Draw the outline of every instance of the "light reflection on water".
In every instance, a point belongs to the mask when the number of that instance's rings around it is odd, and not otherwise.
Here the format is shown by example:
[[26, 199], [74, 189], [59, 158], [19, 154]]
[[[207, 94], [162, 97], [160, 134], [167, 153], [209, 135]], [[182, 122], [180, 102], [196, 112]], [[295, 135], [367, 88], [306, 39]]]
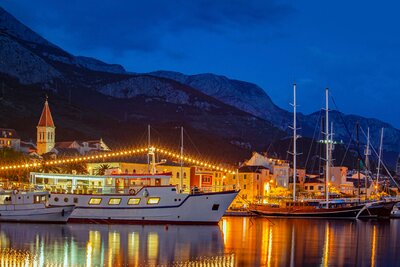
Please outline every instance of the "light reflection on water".
[[154, 266], [297, 266], [302, 265], [315, 266], [394, 266], [398, 264], [400, 257], [397, 252], [400, 248], [398, 244], [400, 220], [382, 221], [339, 221], [287, 219], [268, 219], [226, 217], [221, 220], [219, 226], [135, 225], [104, 225], [70, 224], [66, 225], [24, 224], [0, 223], [0, 266]]

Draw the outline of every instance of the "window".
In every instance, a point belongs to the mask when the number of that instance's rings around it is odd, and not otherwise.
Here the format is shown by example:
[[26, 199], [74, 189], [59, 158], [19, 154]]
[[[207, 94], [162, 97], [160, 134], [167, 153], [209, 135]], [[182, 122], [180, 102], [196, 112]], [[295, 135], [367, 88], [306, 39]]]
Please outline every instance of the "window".
[[305, 186], [305, 190], [308, 190], [308, 186]]
[[176, 173], [176, 178], [179, 178], [179, 172]]
[[160, 199], [159, 197], [150, 197], [147, 202], [147, 204], [151, 205], [158, 204]]
[[245, 180], [247, 177], [247, 175], [245, 173], [243, 177], [244, 177]]
[[257, 180], [259, 180], [259, 175], [257, 173]]
[[236, 179], [236, 175], [233, 175], [233, 179]]
[[137, 205], [139, 204], [141, 199], [139, 198], [129, 198], [128, 203], [126, 204], [131, 205]]
[[102, 199], [100, 198], [91, 198], [89, 201], [89, 205], [99, 205], [101, 203]]
[[321, 190], [319, 191], [323, 190], [323, 186], [318, 186], [318, 190]]
[[183, 173], [183, 178], [186, 178], [186, 172]]
[[310, 190], [314, 190], [314, 186], [309, 186]]
[[119, 198], [110, 198], [108, 204], [111, 205], [119, 205], [121, 201], [121, 199]]
[[243, 189], [246, 189], [246, 184], [244, 184]]

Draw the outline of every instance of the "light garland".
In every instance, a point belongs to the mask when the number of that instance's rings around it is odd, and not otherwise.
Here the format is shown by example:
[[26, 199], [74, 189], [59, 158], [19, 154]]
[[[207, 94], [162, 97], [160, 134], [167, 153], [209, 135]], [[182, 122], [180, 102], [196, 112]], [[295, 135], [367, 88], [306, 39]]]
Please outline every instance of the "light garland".
[[48, 161], [44, 161], [42, 164], [38, 163], [31, 163], [8, 165], [4, 166], [0, 166], [0, 171], [7, 170], [27, 169], [32, 168], [38, 167], [42, 165], [50, 166], [64, 164], [90, 161], [100, 159], [114, 158], [116, 157], [127, 156], [142, 153], [147, 153], [151, 149], [155, 152], [186, 162], [213, 170], [231, 174], [235, 174], [235, 171], [225, 168], [218, 166], [218, 164], [214, 164], [196, 159], [191, 157], [186, 156], [182, 156], [166, 149], [155, 148], [153, 147], [151, 148], [144, 148], [127, 150], [115, 152], [96, 155], [90, 156], [86, 156], [73, 158], [61, 159]]

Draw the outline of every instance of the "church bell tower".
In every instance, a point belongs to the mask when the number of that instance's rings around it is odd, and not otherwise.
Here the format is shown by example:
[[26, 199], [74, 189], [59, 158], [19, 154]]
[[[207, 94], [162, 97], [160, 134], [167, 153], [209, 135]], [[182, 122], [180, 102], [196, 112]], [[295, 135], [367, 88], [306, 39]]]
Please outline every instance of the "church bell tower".
[[40, 156], [41, 155], [48, 152], [54, 147], [55, 143], [55, 128], [48, 103], [47, 96], [46, 99], [41, 116], [39, 122], [37, 126], [37, 152]]

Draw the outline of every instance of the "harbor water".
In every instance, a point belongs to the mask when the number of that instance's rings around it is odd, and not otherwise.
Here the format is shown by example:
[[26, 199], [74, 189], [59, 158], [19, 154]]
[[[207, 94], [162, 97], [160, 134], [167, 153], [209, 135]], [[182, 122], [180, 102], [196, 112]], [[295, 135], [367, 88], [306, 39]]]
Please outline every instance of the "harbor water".
[[343, 220], [272, 219], [248, 217], [223, 217], [219, 224], [214, 226], [170, 225], [117, 225], [95, 224], [67, 224], [63, 225], [45, 224], [0, 223], [0, 266], [177, 266], [400, 266], [400, 220], [371, 220], [365, 221]]

